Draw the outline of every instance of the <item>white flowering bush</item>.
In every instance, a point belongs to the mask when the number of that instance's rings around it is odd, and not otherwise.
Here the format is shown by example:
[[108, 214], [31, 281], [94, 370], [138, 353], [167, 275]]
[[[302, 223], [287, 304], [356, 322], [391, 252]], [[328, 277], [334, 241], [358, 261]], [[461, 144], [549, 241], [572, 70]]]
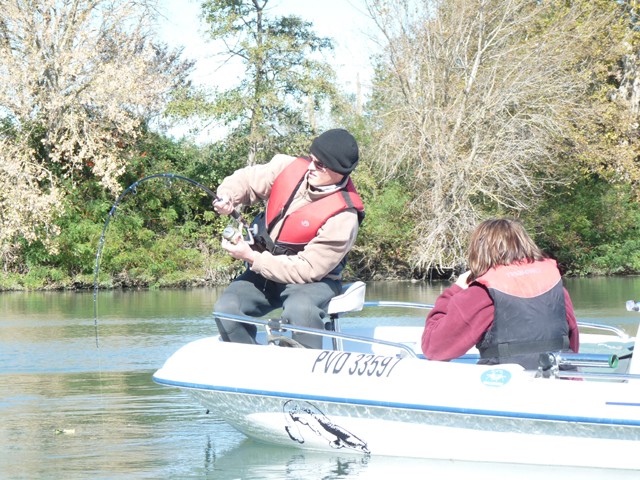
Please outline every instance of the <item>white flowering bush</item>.
[[190, 66], [179, 61], [179, 52], [170, 52], [152, 42], [154, 2], [129, 0], [4, 0], [0, 9], [0, 257], [6, 271], [20, 242], [40, 239], [54, 250], [57, 231], [52, 221], [62, 213], [63, 200], [69, 189], [88, 179], [96, 180], [115, 197], [120, 189], [118, 179], [129, 161], [129, 148], [139, 135], [141, 126], [162, 111], [170, 93], [184, 78]]

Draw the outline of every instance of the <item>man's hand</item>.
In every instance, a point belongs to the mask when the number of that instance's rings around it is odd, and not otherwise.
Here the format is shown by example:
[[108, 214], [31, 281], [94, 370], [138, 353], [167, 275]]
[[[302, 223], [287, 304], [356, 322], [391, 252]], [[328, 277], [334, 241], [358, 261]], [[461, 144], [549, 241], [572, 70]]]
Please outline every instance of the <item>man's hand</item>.
[[218, 198], [212, 202], [212, 206], [217, 213], [221, 215], [230, 215], [234, 211], [234, 207], [230, 199], [226, 196], [221, 196], [223, 197]]
[[235, 243], [233, 243], [229, 240], [223, 239], [221, 243], [222, 248], [229, 253], [232, 257], [236, 259], [245, 261], [252, 265], [255, 257], [256, 253], [250, 246], [243, 238], [239, 233], [238, 238], [234, 239]]

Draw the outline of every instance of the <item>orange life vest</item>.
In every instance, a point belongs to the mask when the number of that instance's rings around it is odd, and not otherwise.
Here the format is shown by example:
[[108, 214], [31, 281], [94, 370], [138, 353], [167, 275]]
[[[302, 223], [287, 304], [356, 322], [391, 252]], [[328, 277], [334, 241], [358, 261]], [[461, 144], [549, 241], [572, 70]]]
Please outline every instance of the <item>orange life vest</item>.
[[477, 346], [481, 356], [480, 363], [518, 363], [527, 368], [536, 369], [539, 353], [550, 351], [568, 350], [569, 343], [563, 284], [555, 260], [547, 259], [541, 261], [494, 267], [475, 280], [486, 287], [494, 303], [494, 322]]
[[288, 208], [301, 184], [308, 169], [309, 162], [307, 158], [300, 157], [287, 166], [275, 179], [267, 206], [263, 227], [268, 235], [276, 223], [284, 217], [283, 223], [277, 238], [270, 242], [277, 248], [273, 253], [284, 253], [293, 254], [299, 251], [316, 236], [318, 231], [329, 218], [349, 208], [356, 208], [360, 221], [364, 215], [364, 205], [350, 178], [344, 188], [313, 202], [290, 213], [287, 213]]

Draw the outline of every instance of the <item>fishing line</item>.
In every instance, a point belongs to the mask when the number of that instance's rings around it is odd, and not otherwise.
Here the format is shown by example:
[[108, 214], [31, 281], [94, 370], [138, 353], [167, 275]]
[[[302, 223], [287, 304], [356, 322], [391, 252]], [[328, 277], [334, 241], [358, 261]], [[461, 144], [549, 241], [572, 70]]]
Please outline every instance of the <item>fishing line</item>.
[[[207, 187], [192, 179], [179, 175], [171, 173], [160, 173], [145, 177], [133, 183], [122, 192], [112, 206], [103, 227], [101, 236], [98, 243], [98, 247], [95, 258], [93, 302], [96, 348], [98, 345], [97, 299], [98, 285], [99, 266], [105, 239], [106, 232], [111, 219], [115, 215], [117, 208], [124, 197], [130, 192], [137, 193], [137, 188], [140, 184], [153, 179], [162, 178], [169, 180], [169, 188], [171, 185], [171, 180], [175, 179], [187, 182], [203, 190], [215, 200], [221, 200], [215, 193]], [[235, 220], [245, 228], [248, 228], [248, 224], [239, 212], [235, 210], [230, 214]]]

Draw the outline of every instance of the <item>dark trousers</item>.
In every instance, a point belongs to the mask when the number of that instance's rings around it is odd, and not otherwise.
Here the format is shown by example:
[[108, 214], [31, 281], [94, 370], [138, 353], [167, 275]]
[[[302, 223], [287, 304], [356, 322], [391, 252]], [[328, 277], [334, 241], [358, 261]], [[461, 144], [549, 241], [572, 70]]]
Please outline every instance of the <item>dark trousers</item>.
[[[278, 308], [283, 308], [281, 319], [286, 323], [299, 326], [323, 329], [329, 301], [340, 292], [341, 282], [329, 279], [307, 284], [283, 284], [270, 281], [252, 271], [247, 270], [233, 281], [223, 292], [215, 304], [214, 311], [227, 314], [261, 317]], [[255, 344], [257, 329], [255, 325], [220, 319], [216, 319], [217, 327], [224, 341]], [[310, 348], [322, 348], [322, 336], [293, 332], [293, 339]]]

